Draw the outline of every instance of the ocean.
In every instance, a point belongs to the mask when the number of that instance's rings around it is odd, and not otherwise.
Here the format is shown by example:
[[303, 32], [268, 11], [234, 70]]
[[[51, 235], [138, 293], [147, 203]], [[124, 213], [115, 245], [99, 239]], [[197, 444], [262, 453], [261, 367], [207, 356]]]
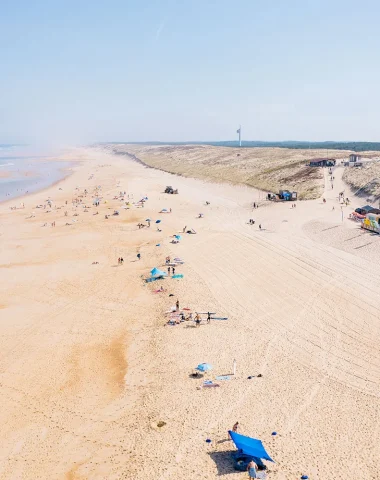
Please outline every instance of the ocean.
[[48, 157], [37, 155], [29, 149], [25, 147], [13, 146], [0, 146], [0, 202], [25, 195], [48, 187], [63, 178], [68, 174], [67, 168], [72, 164], [62, 161], [50, 161]]

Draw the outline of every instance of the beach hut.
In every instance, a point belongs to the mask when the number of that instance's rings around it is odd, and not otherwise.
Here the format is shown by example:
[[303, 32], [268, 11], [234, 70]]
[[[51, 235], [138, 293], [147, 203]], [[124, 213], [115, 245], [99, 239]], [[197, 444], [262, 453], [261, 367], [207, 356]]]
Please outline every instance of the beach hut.
[[374, 233], [380, 234], [380, 214], [370, 212], [372, 213], [367, 213], [365, 217], [362, 221], [362, 223], [361, 227]]
[[336, 160], [331, 158], [318, 158], [310, 161], [309, 166], [312, 167], [331, 167], [335, 166], [336, 162]]
[[282, 200], [288, 201], [292, 200], [292, 193], [288, 190], [280, 190], [279, 193], [279, 198]]

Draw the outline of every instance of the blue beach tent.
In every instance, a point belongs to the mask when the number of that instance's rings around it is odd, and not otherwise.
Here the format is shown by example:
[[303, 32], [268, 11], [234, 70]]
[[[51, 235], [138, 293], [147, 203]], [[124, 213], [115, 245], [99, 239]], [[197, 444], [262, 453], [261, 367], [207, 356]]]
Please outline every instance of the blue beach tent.
[[196, 368], [196, 370], [203, 372], [204, 372], [208, 371], [212, 369], [212, 365], [211, 365], [207, 363], [201, 363], [203, 364], [199, 364]]
[[230, 436], [236, 447], [239, 450], [243, 453], [250, 456], [274, 462], [266, 451], [261, 441], [260, 440], [245, 436], [232, 431], [229, 431]]
[[156, 268], [153, 268], [150, 273], [151, 273], [151, 276], [154, 277], [166, 276], [167, 274], [164, 272]]

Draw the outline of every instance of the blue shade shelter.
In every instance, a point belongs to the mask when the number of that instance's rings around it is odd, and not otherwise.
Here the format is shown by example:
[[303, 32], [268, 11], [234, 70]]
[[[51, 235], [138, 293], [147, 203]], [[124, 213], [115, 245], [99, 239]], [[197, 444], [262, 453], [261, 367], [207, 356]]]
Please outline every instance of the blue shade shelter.
[[232, 431], [229, 431], [230, 436], [234, 443], [237, 448], [243, 453], [250, 456], [274, 462], [266, 451], [261, 441], [260, 440], [245, 436]]
[[156, 268], [153, 268], [150, 273], [151, 273], [151, 276], [154, 277], [166, 276], [167, 274], [164, 272]]
[[175, 235], [175, 237], [177, 240], [181, 240], [182, 237], [179, 235]]
[[212, 369], [212, 366], [210, 364], [206, 363], [201, 363], [203, 364], [199, 364], [196, 368], [196, 370], [203, 372], [205, 372]]

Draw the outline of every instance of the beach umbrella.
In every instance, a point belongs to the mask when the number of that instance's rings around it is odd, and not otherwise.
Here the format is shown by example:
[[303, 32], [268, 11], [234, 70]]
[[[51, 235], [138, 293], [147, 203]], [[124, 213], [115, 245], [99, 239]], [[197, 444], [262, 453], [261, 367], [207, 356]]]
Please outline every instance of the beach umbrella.
[[156, 220], [155, 224], [156, 223], [157, 224], [161, 222], [161, 220]]
[[182, 237], [180, 235], [176, 235], [175, 237], [177, 240], [181, 240]]
[[166, 276], [167, 274], [164, 272], [156, 268], [153, 268], [150, 273], [151, 273], [151, 276], [154, 277]]
[[167, 212], [168, 211], [165, 207], [164, 209], [163, 207], [162, 212]]
[[204, 372], [208, 371], [212, 369], [212, 365], [211, 365], [207, 363], [201, 363], [203, 364], [199, 364], [196, 368], [196, 370], [203, 372]]
[[151, 219], [149, 218], [144, 221], [151, 221]]

